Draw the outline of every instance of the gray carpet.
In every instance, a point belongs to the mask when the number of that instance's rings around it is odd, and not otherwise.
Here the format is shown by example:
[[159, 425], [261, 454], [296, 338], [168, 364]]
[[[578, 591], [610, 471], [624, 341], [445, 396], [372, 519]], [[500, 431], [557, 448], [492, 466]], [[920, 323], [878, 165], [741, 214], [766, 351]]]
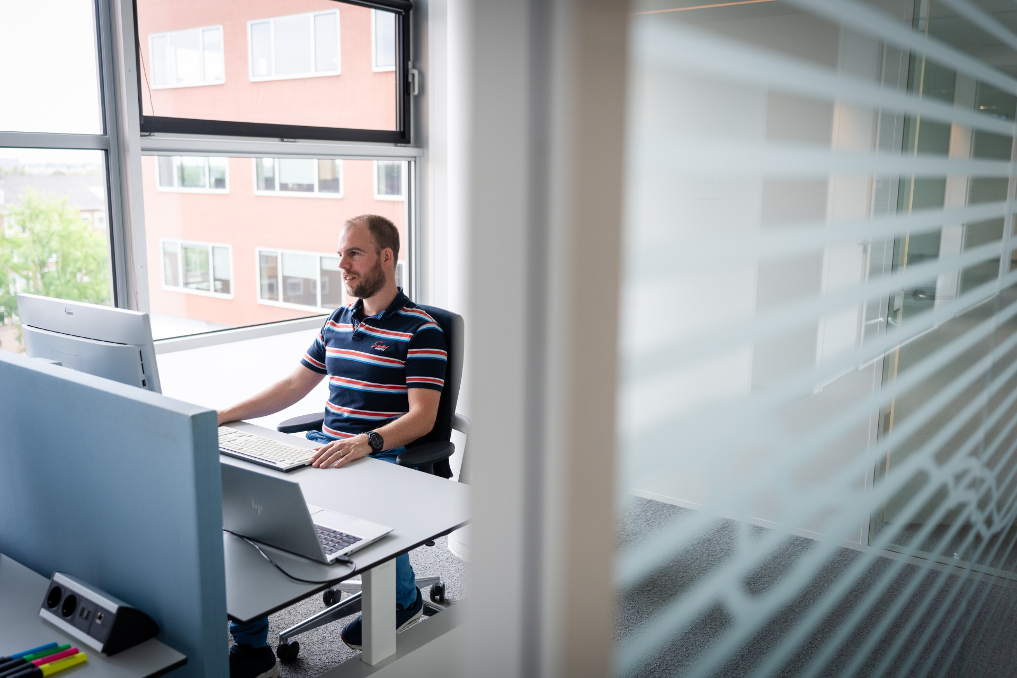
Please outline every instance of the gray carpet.
[[[818, 651], [832, 641], [841, 643], [837, 653], [815, 676], [845, 676], [843, 669], [905, 587], [914, 577], [926, 577], [916, 596], [908, 601], [854, 676], [872, 676], [879, 662], [911, 621], [926, 589], [940, 574], [908, 565], [897, 575], [878, 604], [869, 611], [859, 627], [842, 636], [841, 622], [893, 561], [877, 557], [867, 567], [864, 575], [788, 657], [775, 676], [799, 676]], [[692, 588], [727, 559], [734, 557], [739, 530], [747, 530], [750, 535], [760, 535], [766, 530], [718, 518], [713, 529], [637, 587], [621, 595], [616, 612], [616, 640], [623, 641], [639, 631], [670, 599]], [[1010, 678], [1017, 676], [1017, 589], [995, 586], [989, 592], [990, 603], [1000, 602], [993, 614], [975, 610], [964, 612], [972, 630], [963, 637], [953, 632], [945, 644], [945, 654], [961, 644], [950, 666], [944, 666], [943, 658], [937, 657], [928, 676]], [[847, 568], [867, 556], [850, 549], [839, 549], [813, 580], [802, 586], [798, 596], [761, 625], [759, 630], [713, 674], [719, 678], [749, 676]], [[732, 619], [721, 606], [706, 610], [692, 626], [676, 636], [632, 675], [649, 678], [668, 678], [684, 674], [731, 626]], [[317, 675], [358, 654], [344, 645], [338, 635], [344, 621], [306, 633], [298, 638], [301, 648], [297, 661], [280, 667], [285, 678]], [[462, 600], [466, 593], [466, 564], [447, 550], [447, 538], [441, 538], [434, 547], [423, 547], [410, 554], [417, 576], [440, 575], [446, 583], [447, 605]], [[635, 499], [619, 524], [619, 545], [628, 546], [648, 538], [673, 520], [691, 514], [688, 510], [649, 500]], [[789, 536], [769, 560], [741, 582], [749, 593], [762, 593], [782, 580], [788, 564], [805, 555], [817, 542]], [[325, 608], [319, 594], [270, 617], [270, 642], [274, 649], [279, 632]], [[904, 644], [905, 650], [882, 675], [904, 678], [904, 658], [942, 606], [950, 603], [945, 598], [932, 604], [917, 627], [919, 631]], [[979, 599], [987, 584], [980, 584], [973, 599]], [[942, 631], [937, 628], [930, 645], [935, 645]], [[951, 590], [956, 578], [951, 578], [945, 590]], [[974, 586], [966, 579], [961, 587]]]
[[[342, 626], [354, 617], [324, 626], [294, 638], [301, 644], [298, 656], [294, 662], [280, 665], [280, 675], [287, 678], [312, 678], [360, 653], [344, 645], [339, 636]], [[410, 559], [417, 576], [427, 576], [440, 575], [446, 586], [446, 606], [464, 599], [466, 588], [466, 563], [460, 560], [447, 549], [447, 536], [434, 541], [435, 547], [421, 547], [410, 553]], [[321, 595], [317, 594], [269, 617], [269, 642], [275, 651], [279, 632], [319, 612], [325, 608]], [[423, 595], [428, 601], [428, 589], [423, 589]], [[419, 623], [428, 623], [424, 617]]]

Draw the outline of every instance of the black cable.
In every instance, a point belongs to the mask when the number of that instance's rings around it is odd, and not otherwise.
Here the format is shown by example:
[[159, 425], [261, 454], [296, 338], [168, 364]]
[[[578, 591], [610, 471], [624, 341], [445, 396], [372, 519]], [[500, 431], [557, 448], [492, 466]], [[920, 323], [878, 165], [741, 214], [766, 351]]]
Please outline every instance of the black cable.
[[[256, 549], [258, 553], [284, 575], [291, 579], [301, 583], [312, 584], [329, 584], [341, 581], [345, 576], [322, 581], [308, 580], [297, 577], [287, 572], [270, 557], [266, 554], [258, 544], [240, 534], [224, 529], [224, 531], [234, 535], [242, 539]], [[351, 566], [355, 572], [356, 564], [349, 558], [345, 556], [338, 556], [335, 561]]]

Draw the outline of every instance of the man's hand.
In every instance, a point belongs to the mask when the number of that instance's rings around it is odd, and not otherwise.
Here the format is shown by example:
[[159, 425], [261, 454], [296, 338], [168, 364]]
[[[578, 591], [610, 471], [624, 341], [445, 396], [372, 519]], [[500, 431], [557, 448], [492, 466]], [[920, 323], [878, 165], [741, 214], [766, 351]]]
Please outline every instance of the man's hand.
[[331, 467], [338, 468], [350, 462], [365, 456], [372, 451], [367, 434], [360, 434], [351, 438], [334, 441], [318, 447], [316, 452], [311, 458], [311, 466], [317, 468], [326, 468]]

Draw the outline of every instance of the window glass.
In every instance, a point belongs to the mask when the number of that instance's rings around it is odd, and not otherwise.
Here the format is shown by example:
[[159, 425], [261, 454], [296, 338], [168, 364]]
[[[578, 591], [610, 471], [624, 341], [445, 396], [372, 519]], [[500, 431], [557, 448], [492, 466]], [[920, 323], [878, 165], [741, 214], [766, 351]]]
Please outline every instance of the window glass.
[[[345, 295], [336, 252], [341, 226], [349, 218], [363, 214], [378, 214], [391, 220], [400, 232], [401, 245], [396, 277], [412, 299], [413, 291], [408, 288], [410, 258], [406, 201], [377, 198], [374, 193], [375, 161], [347, 159], [199, 158], [213, 185], [223, 172], [228, 179], [228, 190], [164, 188], [161, 183], [166, 156], [142, 156], [151, 315], [154, 335], [161, 338], [324, 314], [350, 301]], [[309, 186], [311, 190], [278, 190], [281, 183], [288, 189]], [[170, 176], [179, 176], [176, 165]]]
[[302, 254], [282, 253], [282, 284], [283, 302], [288, 303], [309, 306], [318, 306], [317, 294], [318, 263], [315, 256]]
[[227, 162], [226, 158], [214, 157], [208, 159], [209, 183], [209, 189], [227, 189]]
[[107, 182], [104, 152], [97, 151], [0, 148], [0, 350], [19, 352], [23, 351], [15, 294], [24, 292], [104, 305], [112, 304], [108, 218]]
[[178, 187], [185, 188], [207, 188], [206, 171], [206, 159], [198, 157], [189, 157], [185, 156], [178, 159]]
[[173, 242], [163, 242], [163, 276], [164, 284], [171, 287], [180, 287], [180, 248], [179, 243]]
[[259, 252], [259, 299], [269, 301], [279, 301], [279, 293], [278, 278], [279, 274], [278, 261], [278, 254], [274, 252]]
[[210, 291], [210, 274], [209, 251], [208, 246], [184, 245], [182, 249], [184, 287], [191, 289]]
[[342, 275], [339, 269], [340, 258], [323, 256], [320, 259], [320, 305], [324, 308], [337, 308], [344, 305]]
[[373, 31], [372, 35], [373, 47], [373, 71], [381, 71], [394, 70], [396, 63], [396, 14], [379, 10], [372, 10], [372, 21]]
[[159, 156], [157, 161], [158, 163], [158, 178], [159, 186], [163, 188], [175, 188], [176, 182], [174, 164], [174, 158], [170, 156]]
[[313, 192], [315, 188], [315, 161], [308, 159], [279, 159], [278, 163], [279, 171], [279, 190], [285, 192]]
[[404, 198], [403, 187], [405, 161], [376, 161], [375, 193], [378, 199], [400, 200]]
[[149, 35], [148, 39], [153, 87], [164, 88], [182, 88], [206, 85], [222, 84], [225, 80], [222, 27], [212, 26]]
[[223, 247], [212, 247], [214, 282], [214, 290], [216, 293], [227, 294], [231, 294], [231, 265], [229, 248]]
[[0, 130], [30, 132], [103, 134], [100, 99], [95, 28], [95, 4], [93, 0], [63, 0], [57, 12], [51, 2], [0, 2], [0, 64], [4, 64], [0, 80]]
[[[137, 0], [142, 109], [144, 116], [307, 126], [356, 130], [398, 130], [400, 91], [397, 81], [396, 14], [330, 0], [304, 0], [300, 3], [168, 3], [157, 0]], [[197, 85], [216, 85], [214, 97]]]

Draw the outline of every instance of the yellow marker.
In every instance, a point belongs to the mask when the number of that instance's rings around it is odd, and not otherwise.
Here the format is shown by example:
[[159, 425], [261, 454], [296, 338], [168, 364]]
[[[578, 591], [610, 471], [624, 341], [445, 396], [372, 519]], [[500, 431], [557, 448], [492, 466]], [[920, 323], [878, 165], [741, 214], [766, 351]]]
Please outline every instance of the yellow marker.
[[50, 676], [59, 672], [65, 669], [70, 668], [86, 661], [87, 657], [87, 653], [80, 653], [61, 660], [40, 666], [39, 669], [44, 677]]

